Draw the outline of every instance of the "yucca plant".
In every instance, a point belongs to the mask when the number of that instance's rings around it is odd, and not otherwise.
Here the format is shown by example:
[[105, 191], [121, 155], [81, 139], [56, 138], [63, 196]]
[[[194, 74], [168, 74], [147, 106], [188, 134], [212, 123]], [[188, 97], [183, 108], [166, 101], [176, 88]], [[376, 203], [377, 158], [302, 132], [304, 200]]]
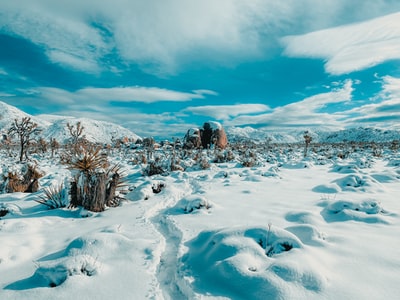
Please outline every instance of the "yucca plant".
[[83, 172], [92, 172], [97, 169], [106, 168], [108, 165], [107, 157], [100, 152], [101, 148], [99, 147], [89, 146], [82, 150], [84, 151], [80, 154], [75, 154], [68, 163], [70, 169], [74, 169]]
[[67, 199], [63, 184], [59, 184], [61, 185], [45, 188], [43, 192], [45, 194], [39, 197], [41, 198], [34, 200], [39, 203], [47, 206], [51, 209], [61, 208], [66, 206], [66, 203]]
[[120, 199], [116, 194], [117, 189], [123, 185], [123, 176], [121, 176], [121, 169], [118, 165], [110, 168], [106, 155], [101, 152], [101, 148], [91, 146], [86, 148], [82, 154], [73, 156], [68, 164], [68, 168], [76, 172], [71, 183], [71, 196], [70, 207], [76, 207], [81, 206], [88, 210], [96, 212], [104, 211], [107, 206], [115, 206], [119, 205]]

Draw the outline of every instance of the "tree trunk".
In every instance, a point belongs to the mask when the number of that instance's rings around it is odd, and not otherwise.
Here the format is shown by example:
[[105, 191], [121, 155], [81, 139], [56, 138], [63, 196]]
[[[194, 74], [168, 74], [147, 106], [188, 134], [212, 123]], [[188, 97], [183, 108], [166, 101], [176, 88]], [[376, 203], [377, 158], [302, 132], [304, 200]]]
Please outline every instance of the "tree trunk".
[[21, 163], [23, 160], [24, 148], [24, 144], [23, 139], [21, 136], [20, 143], [21, 148], [20, 151], [20, 159], [19, 159]]
[[113, 175], [106, 192], [106, 205], [110, 207], [112, 206], [116, 206], [118, 204], [116, 203], [115, 202], [115, 195], [117, 187], [119, 180], [120, 177], [118, 173], [116, 173]]

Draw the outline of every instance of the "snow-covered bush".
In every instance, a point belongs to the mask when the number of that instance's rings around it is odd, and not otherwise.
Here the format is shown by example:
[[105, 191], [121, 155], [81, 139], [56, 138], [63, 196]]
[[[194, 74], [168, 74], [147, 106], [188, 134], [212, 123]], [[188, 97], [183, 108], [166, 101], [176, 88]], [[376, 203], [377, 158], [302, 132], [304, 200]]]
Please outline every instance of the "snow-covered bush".
[[107, 206], [111, 207], [119, 205], [121, 199], [117, 193], [117, 188], [121, 186], [123, 182], [120, 172], [120, 167], [118, 166], [110, 167], [106, 156], [102, 154], [99, 147], [87, 147], [81, 155], [76, 155], [71, 160], [68, 167], [73, 171], [74, 177], [71, 183], [71, 197], [70, 206], [73, 207], [81, 206], [90, 211], [99, 212], [104, 211]]
[[24, 164], [17, 170], [10, 170], [6, 171], [6, 175], [3, 175], [3, 183], [1, 187], [1, 191], [8, 193], [21, 192], [25, 192], [30, 193], [37, 192], [39, 188], [39, 178], [43, 177], [44, 174], [38, 170], [37, 166], [32, 164]]

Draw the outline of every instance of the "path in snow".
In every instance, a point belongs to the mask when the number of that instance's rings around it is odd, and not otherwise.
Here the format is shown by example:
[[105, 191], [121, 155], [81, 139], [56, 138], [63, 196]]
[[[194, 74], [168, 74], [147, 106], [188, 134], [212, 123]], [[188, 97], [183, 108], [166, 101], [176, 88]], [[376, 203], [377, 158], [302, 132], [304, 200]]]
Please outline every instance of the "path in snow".
[[[193, 189], [188, 179], [176, 179], [175, 181], [171, 181], [160, 195], [163, 199], [157, 199], [158, 202], [153, 209], [148, 212], [146, 217], [155, 228], [163, 237], [163, 250], [157, 270], [157, 278], [165, 299], [184, 299], [188, 297], [182, 291], [180, 281], [183, 281], [179, 277], [178, 272], [179, 268], [178, 257], [181, 245], [182, 233], [178, 227], [174, 223], [168, 212], [180, 199], [186, 195], [191, 194]], [[183, 174], [177, 174], [177, 176], [181, 176]]]

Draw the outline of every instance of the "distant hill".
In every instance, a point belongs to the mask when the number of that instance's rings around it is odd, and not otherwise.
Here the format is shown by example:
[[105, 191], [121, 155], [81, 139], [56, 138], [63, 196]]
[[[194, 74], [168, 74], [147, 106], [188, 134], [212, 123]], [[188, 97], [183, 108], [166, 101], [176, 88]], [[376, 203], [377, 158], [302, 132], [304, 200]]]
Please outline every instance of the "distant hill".
[[20, 120], [24, 117], [30, 117], [42, 130], [42, 136], [47, 140], [54, 138], [60, 142], [66, 142], [70, 137], [67, 127], [67, 123], [74, 125], [80, 121], [84, 129], [83, 133], [88, 140], [92, 142], [105, 143], [110, 143], [114, 137], [115, 139], [127, 137], [133, 140], [137, 140], [140, 137], [131, 131], [119, 125], [108, 122], [94, 120], [86, 118], [79, 118], [51, 115], [45, 115], [33, 116], [26, 113], [13, 106], [12, 106], [0, 101], [0, 133], [6, 133], [14, 119]]
[[0, 102], [0, 131], [7, 131], [8, 129], [14, 121], [16, 119], [20, 120], [24, 117], [31, 117], [32, 121], [33, 121], [42, 127], [45, 127], [50, 125], [50, 123], [46, 121], [36, 117], [30, 115], [24, 112], [13, 106], [7, 104], [1, 101]]
[[[128, 129], [116, 124], [108, 122], [94, 120], [86, 118], [77, 118], [64, 116], [50, 115], [44, 115], [32, 116], [22, 111], [15, 107], [0, 101], [0, 133], [6, 133], [14, 119], [21, 119], [24, 117], [29, 117], [43, 129], [42, 136], [47, 140], [54, 138], [60, 142], [66, 142], [70, 136], [67, 127], [67, 123], [74, 125], [80, 121], [84, 129], [84, 134], [89, 141], [101, 143], [110, 143], [114, 137], [115, 139], [127, 137], [133, 140], [139, 139], [140, 137]], [[334, 143], [346, 141], [383, 142], [390, 142], [394, 140], [400, 140], [400, 131], [396, 130], [388, 130], [373, 128], [364, 128], [361, 127], [335, 131], [317, 131], [309, 130], [308, 134], [312, 136], [314, 142], [327, 142]], [[268, 140], [271, 143], [291, 143], [304, 142], [304, 130], [300, 130], [287, 132], [273, 132], [260, 129], [255, 129], [251, 127], [229, 127], [225, 128], [229, 141], [248, 139], [256, 142], [260, 142]]]
[[[313, 142], [330, 143], [335, 143], [347, 141], [372, 142], [390, 142], [394, 140], [400, 140], [400, 131], [396, 130], [386, 130], [374, 128], [364, 128], [361, 127], [357, 128], [334, 131], [313, 131], [309, 130], [308, 134], [313, 138]], [[230, 127], [226, 129], [229, 141], [248, 139], [258, 142], [262, 142], [267, 140], [271, 143], [289, 143], [304, 142], [304, 131], [296, 130], [298, 131], [282, 132], [272, 132], [264, 130], [251, 128], [251, 127], [240, 128], [236, 127]]]

